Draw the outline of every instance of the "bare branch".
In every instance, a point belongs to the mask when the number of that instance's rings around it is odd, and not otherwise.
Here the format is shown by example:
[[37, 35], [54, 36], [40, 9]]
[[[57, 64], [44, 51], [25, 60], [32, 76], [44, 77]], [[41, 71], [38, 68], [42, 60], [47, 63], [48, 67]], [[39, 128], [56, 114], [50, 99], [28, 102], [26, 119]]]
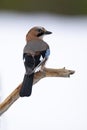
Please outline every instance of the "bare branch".
[[[33, 84], [37, 83], [40, 79], [47, 77], [71, 77], [69, 76], [75, 73], [75, 71], [71, 70], [69, 70], [65, 69], [65, 67], [61, 69], [44, 68], [44, 70], [42, 71], [36, 72], [34, 76], [34, 80]], [[7, 98], [0, 104], [0, 115], [1, 115], [6, 111], [7, 111], [10, 106], [19, 98], [19, 92], [22, 86], [22, 82]]]

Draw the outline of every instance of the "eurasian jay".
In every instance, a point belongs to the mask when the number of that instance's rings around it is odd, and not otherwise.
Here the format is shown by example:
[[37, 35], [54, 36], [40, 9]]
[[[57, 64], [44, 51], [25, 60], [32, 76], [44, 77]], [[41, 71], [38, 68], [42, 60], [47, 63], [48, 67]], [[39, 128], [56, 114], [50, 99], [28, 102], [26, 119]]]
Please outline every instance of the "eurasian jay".
[[48, 58], [50, 54], [50, 50], [49, 45], [45, 42], [43, 40], [43, 36], [46, 35], [53, 33], [51, 32], [46, 30], [45, 28], [41, 27], [34, 27], [27, 33], [26, 37], [26, 41], [27, 43], [24, 48], [23, 52], [23, 56], [24, 62], [26, 73], [25, 73], [22, 85], [22, 87], [19, 94], [21, 97], [28, 96], [30, 96], [31, 95], [33, 82], [34, 75], [36, 68], [38, 68], [40, 65], [42, 69], [43, 69]]

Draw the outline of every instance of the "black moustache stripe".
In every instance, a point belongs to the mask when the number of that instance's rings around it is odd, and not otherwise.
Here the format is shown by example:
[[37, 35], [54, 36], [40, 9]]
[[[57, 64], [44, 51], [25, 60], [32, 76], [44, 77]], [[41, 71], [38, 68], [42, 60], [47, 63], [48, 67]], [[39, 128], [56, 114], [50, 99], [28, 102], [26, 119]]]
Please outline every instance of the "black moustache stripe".
[[37, 35], [39, 37], [43, 35], [45, 33], [42, 32]]

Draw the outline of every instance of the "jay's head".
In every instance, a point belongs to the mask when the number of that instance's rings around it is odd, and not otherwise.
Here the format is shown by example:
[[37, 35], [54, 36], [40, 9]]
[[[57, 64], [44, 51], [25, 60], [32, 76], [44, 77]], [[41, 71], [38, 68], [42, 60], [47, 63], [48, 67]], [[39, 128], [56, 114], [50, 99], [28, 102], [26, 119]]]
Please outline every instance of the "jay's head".
[[33, 29], [32, 27], [28, 33], [27, 33], [26, 37], [26, 41], [30, 41], [29, 40], [40, 38], [38, 39], [43, 39], [43, 36], [46, 35], [53, 33], [51, 32], [46, 30], [45, 28], [41, 27], [33, 27]]

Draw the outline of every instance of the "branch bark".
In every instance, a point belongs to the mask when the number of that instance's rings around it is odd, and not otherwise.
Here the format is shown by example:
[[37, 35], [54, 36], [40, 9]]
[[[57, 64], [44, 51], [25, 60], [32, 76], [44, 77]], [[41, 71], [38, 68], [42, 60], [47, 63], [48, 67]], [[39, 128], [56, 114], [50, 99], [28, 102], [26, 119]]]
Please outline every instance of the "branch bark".
[[[36, 72], [34, 76], [34, 80], [33, 84], [37, 83], [40, 79], [47, 77], [71, 77], [69, 76], [75, 73], [75, 71], [71, 70], [69, 70], [65, 69], [65, 67], [61, 69], [56, 69], [46, 68], [45, 67], [43, 71]], [[19, 94], [19, 92], [22, 86], [22, 82], [7, 98], [0, 104], [0, 115], [1, 115], [8, 110], [13, 103], [20, 97]]]

